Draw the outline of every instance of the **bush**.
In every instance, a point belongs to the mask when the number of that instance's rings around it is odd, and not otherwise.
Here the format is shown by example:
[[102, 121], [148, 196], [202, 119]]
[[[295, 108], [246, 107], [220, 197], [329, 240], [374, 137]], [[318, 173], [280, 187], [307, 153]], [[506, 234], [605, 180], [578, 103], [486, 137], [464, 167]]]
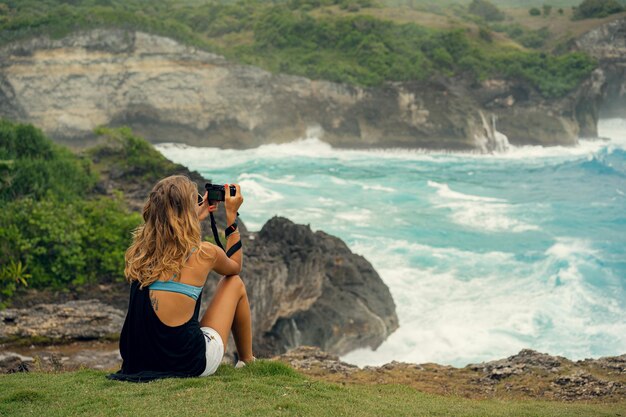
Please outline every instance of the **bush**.
[[552, 10], [552, 7], [553, 6], [544, 4], [542, 7], [543, 13], [544, 16], [548, 16], [550, 15]]
[[[0, 194], [0, 280], [2, 287], [0, 304], [5, 305], [19, 285], [29, 284], [33, 288], [65, 289], [92, 282], [109, 282], [123, 279], [124, 253], [131, 241], [131, 232], [140, 222], [140, 215], [129, 213], [120, 193], [113, 198], [94, 195], [94, 185], [98, 179], [89, 160], [76, 156], [66, 149], [54, 144], [37, 129], [30, 125], [15, 124], [5, 120], [0, 123], [0, 153], [4, 163], [0, 165], [1, 190]], [[141, 144], [134, 142], [128, 153], [131, 163], [143, 160], [138, 156], [146, 154]]]
[[493, 38], [491, 31], [487, 28], [481, 26], [479, 29], [479, 37], [487, 42], [492, 42]]
[[473, 14], [482, 18], [488, 21], [501, 21], [505, 19], [505, 14], [496, 6], [492, 3], [486, 0], [473, 0], [470, 4], [468, 8], [469, 13]]
[[130, 128], [124, 127], [115, 129], [111, 128], [100, 127], [95, 130], [95, 135], [104, 136], [106, 140], [105, 144], [101, 146], [96, 146], [88, 151], [88, 155], [95, 160], [107, 159], [110, 155], [114, 157], [115, 161], [107, 161], [111, 164], [115, 164], [117, 169], [123, 171], [124, 175], [138, 178], [147, 183], [151, 183], [161, 178], [164, 172], [172, 171], [176, 165], [164, 157], [148, 142], [142, 138], [135, 136]]
[[584, 0], [575, 10], [573, 18], [576, 19], [601, 18], [624, 11], [624, 7], [616, 0]]
[[52, 195], [60, 201], [69, 201], [79, 196], [91, 192], [96, 182], [96, 176], [91, 167], [91, 162], [83, 158], [76, 157], [68, 150], [53, 143], [44, 136], [42, 132], [31, 125], [14, 124], [5, 120], [0, 120], [0, 176], [0, 201], [7, 201], [25, 197], [40, 199], [47, 195]]
[[139, 214], [131, 215], [126, 209], [123, 200], [104, 197], [88, 200], [78, 199], [71, 203], [62, 203], [51, 196], [43, 200], [35, 200], [29, 197], [20, 199], [4, 205], [0, 217], [0, 259], [3, 264], [11, 262], [21, 262], [27, 266], [32, 276], [28, 283], [34, 288], [66, 289], [87, 283], [110, 282], [123, 279], [124, 253], [130, 243], [132, 229], [140, 223]]
[[541, 14], [541, 10], [535, 7], [534, 7], [529, 10], [529, 14], [532, 16], [540, 16]]

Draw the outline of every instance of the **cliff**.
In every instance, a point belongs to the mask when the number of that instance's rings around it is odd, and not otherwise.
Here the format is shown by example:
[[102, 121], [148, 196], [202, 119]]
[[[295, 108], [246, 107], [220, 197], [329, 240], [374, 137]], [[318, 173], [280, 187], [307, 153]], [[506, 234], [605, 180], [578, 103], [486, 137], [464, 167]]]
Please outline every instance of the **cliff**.
[[17, 120], [35, 123], [56, 140], [80, 146], [93, 139], [93, 129], [99, 125], [128, 125], [136, 132], [156, 142], [182, 142], [193, 145], [241, 148], [255, 147], [263, 143], [291, 141], [304, 136], [309, 127], [321, 127], [324, 141], [338, 147], [400, 147], [491, 151], [502, 145], [501, 132], [514, 144], [575, 144], [580, 132], [594, 131], [602, 87], [594, 78], [586, 81], [575, 91], [561, 99], [546, 99], [526, 83], [494, 79], [475, 85], [465, 80], [442, 77], [422, 82], [388, 83], [378, 88], [363, 88], [267, 72], [258, 68], [230, 63], [220, 56], [182, 45], [170, 39], [139, 32], [115, 30], [95, 30], [73, 34], [60, 40], [40, 38], [14, 43], [0, 50], [0, 115]]
[[[594, 74], [595, 81], [599, 95], [597, 97], [597, 108], [603, 117], [626, 117], [626, 16], [603, 25], [586, 33], [573, 43], [572, 49], [584, 51], [598, 60], [599, 67]], [[586, 104], [581, 102], [580, 107]], [[596, 133], [592, 130], [591, 134]]]
[[[389, 290], [369, 262], [359, 255], [353, 254], [340, 239], [319, 231], [314, 233], [308, 226], [298, 225], [286, 219], [277, 217], [267, 222], [258, 233], [247, 234], [244, 240], [245, 260], [242, 274], [251, 301], [254, 347], [260, 354], [269, 355], [302, 345], [313, 345], [337, 354], [344, 354], [358, 347], [376, 348], [399, 326], [394, 303]], [[210, 276], [204, 296], [205, 302], [210, 297], [219, 278]]]

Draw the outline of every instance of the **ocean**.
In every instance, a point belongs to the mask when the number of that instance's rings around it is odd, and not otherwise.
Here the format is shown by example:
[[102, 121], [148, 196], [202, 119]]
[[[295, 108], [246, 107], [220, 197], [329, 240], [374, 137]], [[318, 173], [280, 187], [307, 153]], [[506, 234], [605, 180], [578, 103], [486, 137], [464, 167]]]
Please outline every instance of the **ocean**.
[[380, 365], [393, 360], [416, 363], [433, 362], [458, 366], [502, 358], [527, 348], [575, 359], [626, 353], [626, 119], [601, 120], [598, 134], [611, 140], [581, 140], [577, 147], [512, 147], [495, 154], [452, 153], [414, 150], [336, 150], [318, 139], [319, 133], [312, 129], [307, 137], [287, 144], [267, 145], [247, 150], [226, 150], [160, 143], [156, 148], [168, 158], [199, 172], [216, 183], [239, 182], [246, 201], [239, 213], [250, 230], [259, 230], [269, 218], [279, 215], [340, 237], [356, 253], [361, 254], [371, 262], [389, 288], [396, 303], [400, 326], [377, 350], [361, 349], [343, 355], [342, 360], [359, 365]]

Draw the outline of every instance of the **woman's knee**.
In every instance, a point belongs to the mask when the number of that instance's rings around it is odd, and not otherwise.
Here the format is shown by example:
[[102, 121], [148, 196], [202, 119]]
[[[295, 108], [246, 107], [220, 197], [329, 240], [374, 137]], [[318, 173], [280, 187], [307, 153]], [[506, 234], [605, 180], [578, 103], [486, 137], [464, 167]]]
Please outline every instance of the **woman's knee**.
[[232, 275], [228, 276], [225, 276], [223, 279], [225, 284], [234, 287], [243, 294], [247, 293], [246, 292], [245, 284], [239, 275]]

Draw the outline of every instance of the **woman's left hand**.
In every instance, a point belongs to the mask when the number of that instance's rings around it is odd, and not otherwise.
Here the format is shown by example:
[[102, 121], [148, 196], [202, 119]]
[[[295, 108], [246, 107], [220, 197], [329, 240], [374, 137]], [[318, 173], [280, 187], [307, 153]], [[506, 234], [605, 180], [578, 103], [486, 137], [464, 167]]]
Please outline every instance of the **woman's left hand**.
[[209, 205], [208, 198], [208, 192], [205, 192], [202, 204], [197, 206], [196, 209], [197, 214], [200, 221], [201, 221], [208, 217], [210, 213], [217, 211], [218, 205], [219, 203], [217, 202], [213, 205]]

